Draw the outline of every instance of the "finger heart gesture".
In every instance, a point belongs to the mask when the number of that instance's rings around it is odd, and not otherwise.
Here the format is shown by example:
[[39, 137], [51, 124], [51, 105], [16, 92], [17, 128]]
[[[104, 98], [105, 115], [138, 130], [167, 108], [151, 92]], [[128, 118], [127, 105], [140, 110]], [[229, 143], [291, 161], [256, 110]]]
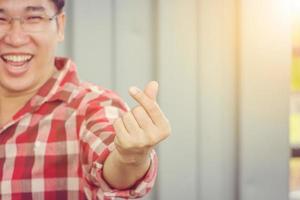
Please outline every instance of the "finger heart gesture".
[[139, 105], [134, 108], [130, 111], [126, 113], [120, 118], [115, 121], [113, 125], [116, 133], [116, 136], [114, 141], [119, 158], [122, 162], [130, 164], [138, 164], [143, 162], [147, 159], [150, 152], [157, 144], [169, 136], [171, 129], [168, 119], [167, 119], [157, 103], [156, 98], [158, 91], [158, 82], [153, 81], [148, 83], [144, 91], [142, 91], [135, 87], [131, 87], [129, 90], [130, 95], [137, 101]]

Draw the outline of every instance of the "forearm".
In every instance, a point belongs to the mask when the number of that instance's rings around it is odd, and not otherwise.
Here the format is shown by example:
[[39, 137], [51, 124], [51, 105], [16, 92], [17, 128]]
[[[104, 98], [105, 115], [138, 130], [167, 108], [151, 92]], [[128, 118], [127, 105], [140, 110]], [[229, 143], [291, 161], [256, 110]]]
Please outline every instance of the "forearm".
[[126, 189], [131, 187], [140, 179], [145, 175], [150, 166], [151, 162], [149, 157], [146, 158], [144, 162], [138, 163], [125, 163], [120, 161], [117, 151], [115, 150], [109, 155], [104, 164], [103, 171], [103, 175], [105, 179], [108, 183], [111, 186], [116, 189]]

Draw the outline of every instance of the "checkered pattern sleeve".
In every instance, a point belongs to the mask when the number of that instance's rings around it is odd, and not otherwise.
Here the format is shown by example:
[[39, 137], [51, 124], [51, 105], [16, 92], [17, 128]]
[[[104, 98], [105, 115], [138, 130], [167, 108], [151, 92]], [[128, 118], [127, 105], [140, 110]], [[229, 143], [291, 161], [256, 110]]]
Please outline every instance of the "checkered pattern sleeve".
[[106, 91], [101, 94], [88, 103], [85, 113], [85, 122], [80, 132], [81, 144], [81, 150], [80, 155], [83, 168], [83, 171], [86, 182], [94, 188], [89, 191], [91, 196], [97, 196], [97, 198], [106, 200], [115, 199], [116, 197], [124, 199], [130, 199], [139, 198], [148, 193], [151, 189], [153, 187], [157, 172], [157, 158], [154, 150], [151, 154], [151, 165], [147, 173], [142, 180], [138, 181], [135, 186], [126, 190], [117, 190], [110, 187], [108, 183], [104, 180], [102, 175], [104, 162], [109, 155], [114, 149], [114, 144], [113, 142], [115, 134], [114, 129], [112, 124], [120, 115], [128, 110], [126, 106], [120, 98], [114, 93], [110, 91]]

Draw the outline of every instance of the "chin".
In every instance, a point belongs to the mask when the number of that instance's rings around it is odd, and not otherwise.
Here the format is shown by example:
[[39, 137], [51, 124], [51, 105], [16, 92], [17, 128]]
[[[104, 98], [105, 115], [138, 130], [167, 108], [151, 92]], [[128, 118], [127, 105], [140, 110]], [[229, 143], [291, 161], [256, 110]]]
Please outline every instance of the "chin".
[[9, 93], [20, 93], [32, 90], [33, 89], [35, 84], [34, 83], [33, 81], [25, 80], [17, 80], [12, 81], [3, 81], [2, 84], [0, 80], [0, 87], [1, 87]]

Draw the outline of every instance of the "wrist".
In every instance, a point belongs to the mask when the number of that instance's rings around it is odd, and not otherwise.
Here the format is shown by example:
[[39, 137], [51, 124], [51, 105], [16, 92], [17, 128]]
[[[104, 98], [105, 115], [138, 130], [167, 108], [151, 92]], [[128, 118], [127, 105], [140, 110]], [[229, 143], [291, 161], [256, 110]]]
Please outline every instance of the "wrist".
[[151, 160], [150, 156], [150, 152], [145, 153], [131, 154], [121, 154], [118, 150], [114, 150], [112, 153], [116, 156], [113, 156], [116, 158], [117, 162], [121, 164], [122, 165], [135, 166], [139, 166], [147, 164], [147, 165], [149, 164]]

